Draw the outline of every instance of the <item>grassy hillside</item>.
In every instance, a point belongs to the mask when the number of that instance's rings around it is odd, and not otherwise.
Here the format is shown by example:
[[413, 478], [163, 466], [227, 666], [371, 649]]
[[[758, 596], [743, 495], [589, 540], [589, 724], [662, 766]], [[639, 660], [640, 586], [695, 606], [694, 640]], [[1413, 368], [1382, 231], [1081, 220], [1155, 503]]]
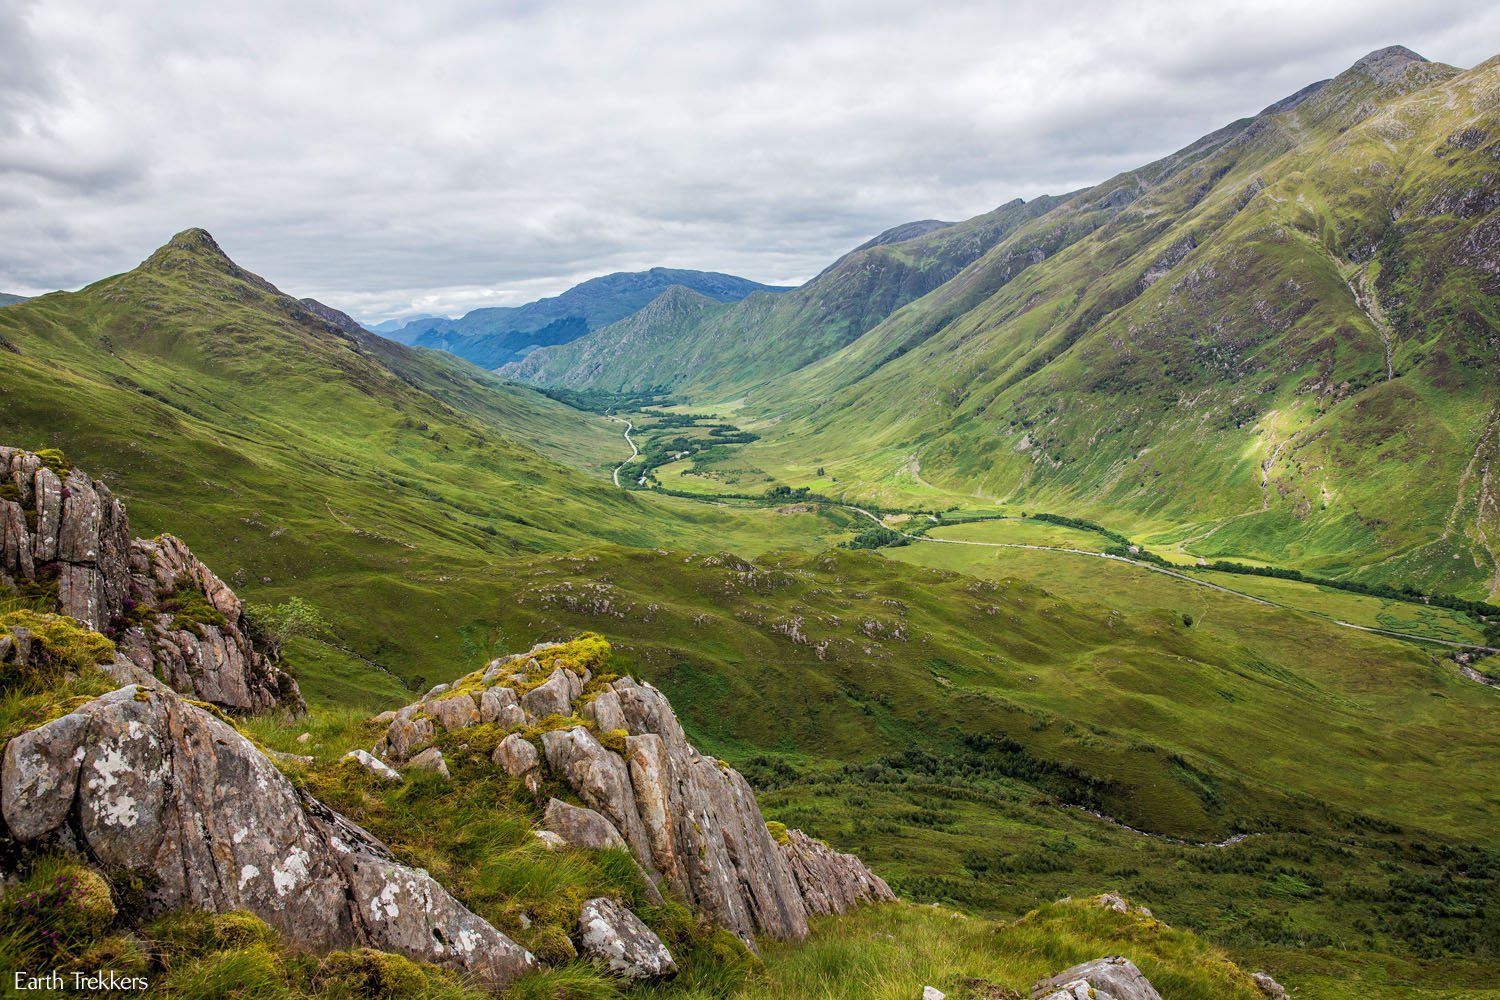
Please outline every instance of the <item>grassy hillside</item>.
[[[457, 780], [382, 785], [337, 761], [376, 735], [366, 717], [504, 652], [595, 630], [612, 640], [617, 666], [663, 688], [698, 746], [745, 771], [770, 816], [857, 852], [911, 902], [823, 923], [807, 945], [766, 947], [762, 966], [670, 906], [644, 913], [693, 959], [661, 997], [908, 997], [930, 982], [957, 998], [1002, 996], [1076, 960], [1127, 951], [1172, 999], [1253, 996], [1226, 956], [1273, 972], [1303, 997], [1479, 996], [1500, 977], [1500, 808], [1497, 691], [1464, 678], [1446, 649], [1354, 630], [1343, 622], [1462, 642], [1484, 635], [1465, 614], [1288, 581], [1188, 569], [1189, 580], [1098, 557], [1100, 533], [1029, 517], [930, 527], [930, 540], [868, 553], [834, 546], [870, 524], [865, 514], [799, 498], [704, 502], [611, 486], [610, 471], [630, 453], [621, 422], [579, 411], [454, 358], [378, 339], [320, 303], [292, 298], [231, 262], [205, 232], [188, 230], [126, 274], [0, 310], [0, 443], [57, 448], [124, 496], [138, 534], [177, 533], [252, 603], [304, 598], [327, 620], [291, 640], [291, 663], [314, 710], [307, 720], [245, 723], [265, 746], [313, 756], [295, 775], [527, 943], [554, 948], [582, 893], [611, 892], [643, 905], [633, 869], [611, 855], [548, 855], [531, 844], [536, 805], [462, 739], [450, 746]], [[674, 487], [760, 494], [773, 482], [973, 513], [1047, 509], [1088, 515], [1184, 562], [1222, 553], [1481, 596], [1495, 584], [1496, 229], [1500, 62], [1465, 73], [1388, 52], [1158, 163], [1067, 198], [1012, 204], [969, 223], [904, 226], [854, 251], [799, 291], [724, 305], [682, 287], [566, 348], [536, 352], [517, 373], [607, 402], [611, 392], [664, 387], [696, 401], [639, 420], [640, 468]], [[261, 996], [333, 995], [294, 950], [258, 937], [231, 959], [198, 953], [162, 975], [201, 975], [204, 996], [250, 982]], [[524, 986], [517, 996], [617, 996], [618, 986], [571, 964]], [[1056, 899], [1123, 891], [1176, 927]], [[7, 718], [37, 716], [34, 692], [5, 700]]]
[[499, 555], [579, 546], [605, 538], [630, 545], [715, 544], [734, 537], [753, 548], [826, 538], [838, 528], [817, 516], [778, 518], [753, 512], [722, 512], [622, 493], [610, 487], [607, 472], [626, 449], [616, 424], [578, 412], [439, 353], [406, 348], [364, 332], [340, 313], [288, 297], [232, 263], [204, 232], [188, 230], [133, 270], [72, 293], [52, 294], [0, 312], [0, 337], [8, 347], [0, 373], [0, 441], [32, 448], [61, 447], [76, 464], [113, 484], [126, 500], [137, 534], [177, 533], [253, 602], [298, 595], [313, 602], [336, 627], [330, 643], [304, 653], [309, 669], [346, 678], [345, 694], [394, 690], [391, 680], [369, 662], [408, 678], [435, 672], [472, 641], [470, 626], [488, 600], [480, 571]]
[[1391, 50], [1373, 56], [1331, 81], [1210, 136], [1164, 160], [1112, 179], [1019, 226], [953, 279], [879, 323], [845, 348], [751, 393], [737, 421], [763, 438], [743, 451], [744, 477], [813, 485], [822, 466], [844, 494], [890, 502], [985, 500], [1082, 514], [1189, 553], [1294, 563], [1327, 575], [1402, 581], [1479, 598], [1500, 589], [1494, 541], [1500, 531], [1493, 477], [1500, 289], [1493, 264], [1500, 242], [1495, 173], [1500, 147], [1500, 61], [1463, 72]]
[[625, 392], [660, 389], [728, 397], [745, 388], [782, 376], [847, 344], [905, 304], [938, 287], [1019, 226], [1057, 204], [1059, 199], [1041, 198], [1027, 204], [1017, 200], [967, 222], [935, 228], [924, 222], [897, 227], [850, 252], [802, 287], [782, 295], [752, 295], [726, 310], [703, 310], [689, 323], [678, 311], [661, 316], [662, 322], [623, 322], [563, 346], [542, 349], [503, 370], [503, 374], [540, 385]]
[[957, 904], [973, 914], [1014, 915], [1062, 896], [1121, 890], [1147, 903], [1172, 925], [1189, 928], [1280, 972], [1325, 949], [1304, 971], [1335, 968], [1402, 981], [1457, 982], [1465, 957], [1493, 974], [1500, 957], [1486, 941], [1485, 913], [1500, 902], [1500, 858], [1492, 850], [1500, 808], [1485, 776], [1500, 762], [1494, 728], [1495, 692], [1462, 678], [1442, 655], [1135, 569], [1047, 553], [980, 550], [990, 562], [960, 574], [919, 565], [964, 547], [927, 543], [888, 551], [911, 565], [868, 553], [780, 554], [757, 559], [609, 547], [513, 559], [493, 569], [490, 634], [501, 647], [593, 628], [610, 636], [619, 665], [663, 687], [700, 747], [746, 770], [770, 815], [862, 854], [909, 899]]

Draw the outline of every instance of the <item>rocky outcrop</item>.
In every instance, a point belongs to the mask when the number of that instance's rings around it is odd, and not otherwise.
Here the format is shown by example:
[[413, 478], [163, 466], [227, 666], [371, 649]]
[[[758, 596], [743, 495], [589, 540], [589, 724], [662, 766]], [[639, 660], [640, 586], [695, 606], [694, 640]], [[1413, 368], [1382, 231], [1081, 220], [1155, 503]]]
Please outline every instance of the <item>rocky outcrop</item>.
[[221, 912], [247, 908], [303, 947], [319, 951], [365, 945], [456, 968], [497, 989], [538, 964], [530, 953], [460, 904], [424, 871], [399, 864], [377, 839], [322, 804], [298, 792], [266, 756], [234, 728], [167, 689], [130, 685], [96, 699], [73, 712], [13, 739], [6, 745], [0, 777], [0, 811], [6, 836], [26, 849], [60, 848], [82, 853], [106, 868], [144, 869], [155, 874], [148, 895], [151, 910], [204, 909]]
[[783, 856], [810, 913], [817, 915], [844, 913], [863, 904], [894, 901], [896, 897], [885, 882], [871, 871], [854, 855], [835, 851], [822, 842], [796, 830], [788, 830], [781, 846]]
[[243, 604], [231, 589], [174, 536], [163, 535], [153, 540], [134, 540], [130, 549], [132, 613], [123, 620], [110, 623], [120, 649], [142, 669], [151, 669], [175, 689], [235, 712], [263, 712], [279, 707], [299, 712], [306, 710], [297, 684], [249, 639]]
[[1033, 1000], [1162, 1000], [1161, 996], [1135, 965], [1123, 957], [1111, 956], [1074, 966], [1034, 985], [1031, 992]]
[[132, 540], [126, 509], [104, 484], [73, 468], [63, 478], [48, 463], [59, 464], [55, 456], [0, 446], [0, 514], [0, 580], [56, 592], [57, 610], [110, 637], [136, 670], [116, 674], [123, 680], [146, 675], [157, 677], [181, 692], [234, 712], [260, 712], [279, 707], [298, 712], [306, 709], [295, 681], [250, 640], [242, 603], [230, 588], [174, 536]]
[[662, 942], [633, 912], [610, 898], [595, 898], [587, 901], [582, 907], [578, 923], [578, 936], [581, 954], [623, 979], [637, 981], [667, 978], [676, 974], [677, 966], [670, 952]]
[[103, 483], [95, 482], [82, 472], [62, 466], [53, 452], [41, 454], [0, 446], [0, 534], [0, 573], [9, 577], [12, 584], [23, 582], [56, 588], [59, 610], [99, 630], [121, 611], [130, 591], [129, 527], [124, 508]]
[[[505, 689], [515, 692], [520, 719], [498, 723], [513, 730], [500, 741], [492, 757], [495, 764], [536, 792], [549, 780], [566, 786], [603, 824], [575, 824], [560, 802], [548, 808], [549, 841], [610, 840], [606, 827], [622, 840], [652, 883], [661, 883], [702, 915], [748, 941], [758, 933], [781, 939], [806, 936], [809, 915], [844, 912], [859, 904], [895, 899], [887, 885], [852, 855], [841, 854], [798, 832], [789, 832], [781, 844], [772, 836], [744, 777], [723, 762], [703, 756], [691, 744], [663, 693], [629, 677], [593, 676], [608, 648], [598, 637], [586, 637], [573, 644], [539, 646], [528, 652], [499, 660], [397, 712], [374, 749], [377, 755], [398, 764], [429, 745], [439, 730], [480, 724], [487, 698], [512, 706], [510, 699], [493, 693]], [[593, 660], [583, 664], [575, 647], [587, 643]], [[454, 698], [467, 702], [455, 710], [440, 706]]]

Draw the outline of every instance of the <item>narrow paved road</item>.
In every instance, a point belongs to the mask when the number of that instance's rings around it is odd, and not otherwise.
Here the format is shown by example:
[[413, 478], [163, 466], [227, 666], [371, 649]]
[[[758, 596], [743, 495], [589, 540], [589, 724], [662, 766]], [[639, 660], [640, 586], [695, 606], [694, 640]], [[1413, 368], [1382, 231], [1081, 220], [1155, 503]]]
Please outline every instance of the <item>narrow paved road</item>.
[[613, 470], [613, 481], [616, 488], [621, 486], [619, 475], [621, 470], [639, 455], [639, 451], [631, 437], [633, 429], [633, 424], [630, 420], [611, 415], [609, 419], [626, 424], [626, 429], [623, 436], [632, 449], [632, 455]]
[[[991, 548], [1032, 550], [1062, 553], [1115, 561], [1185, 581], [1195, 585], [1241, 598], [1268, 607], [1292, 611], [1318, 618], [1344, 628], [1416, 642], [1434, 644], [1456, 649], [1495, 653], [1500, 653], [1500, 649], [1491, 647], [1417, 635], [1403, 632], [1355, 624], [1301, 608], [1276, 602], [1197, 578], [1191, 575], [1153, 564], [1111, 554], [1058, 546], [1047, 546], [1019, 543], [986, 542], [973, 540], [935, 538], [903, 532], [897, 532], [914, 542], [966, 545]], [[837, 506], [854, 511], [883, 526], [884, 522], [872, 512], [860, 507], [845, 504]]]
[[[1358, 625], [1305, 609], [1272, 601], [1157, 565], [1107, 553], [1056, 546], [935, 538], [898, 531], [902, 535], [914, 542], [966, 545], [1002, 549], [1020, 549], [1061, 553], [1115, 561], [1160, 574], [1266, 606], [1311, 616], [1344, 628], [1420, 643], [1434, 644], [1457, 649], [1500, 654], [1497, 648], [1429, 637], [1397, 631]], [[855, 512], [884, 527], [883, 519], [868, 510], [851, 504], [832, 504]], [[632, 444], [632, 461], [637, 453], [630, 437], [629, 421], [621, 421], [627, 423], [626, 440]], [[628, 461], [615, 469], [615, 485], [619, 485], [618, 472]], [[623, 418], [611, 417], [619, 422]], [[702, 502], [714, 502], [705, 498]]]

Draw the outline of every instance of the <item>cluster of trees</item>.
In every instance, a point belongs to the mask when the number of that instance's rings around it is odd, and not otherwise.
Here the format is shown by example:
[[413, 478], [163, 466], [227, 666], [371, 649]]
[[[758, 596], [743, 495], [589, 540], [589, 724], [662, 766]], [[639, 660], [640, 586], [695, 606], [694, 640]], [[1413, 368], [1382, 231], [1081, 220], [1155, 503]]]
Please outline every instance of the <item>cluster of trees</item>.
[[862, 531], [853, 539], [844, 543], [844, 547], [852, 549], [875, 549], [887, 547], [898, 547], [911, 544], [911, 539], [906, 535], [882, 526], [876, 525]]
[[574, 390], [562, 388], [537, 388], [541, 393], [563, 404], [582, 411], [603, 414], [611, 411], [638, 410], [651, 405], [664, 406], [673, 404], [673, 399], [661, 390], [623, 393], [594, 389]]

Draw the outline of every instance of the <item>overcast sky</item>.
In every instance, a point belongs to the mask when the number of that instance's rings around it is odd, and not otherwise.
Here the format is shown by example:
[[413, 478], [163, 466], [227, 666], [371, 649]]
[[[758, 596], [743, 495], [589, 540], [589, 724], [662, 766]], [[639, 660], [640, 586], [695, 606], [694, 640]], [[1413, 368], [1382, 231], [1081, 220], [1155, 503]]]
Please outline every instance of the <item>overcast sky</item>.
[[969, 217], [1012, 198], [1067, 191], [1145, 162], [1346, 66], [1371, 49], [1400, 42], [1433, 59], [1470, 67], [1500, 50], [1500, 7], [1491, 0], [1334, 0], [1211, 4], [1124, 0], [1019, 2], [673, 2], [650, 0], [377, 3], [0, 0], [0, 290], [27, 293], [74, 287], [133, 266], [178, 229], [202, 225], [241, 263], [296, 295], [311, 295], [368, 320], [526, 301], [599, 273], [660, 265], [722, 270], [773, 283], [798, 283], [871, 234], [908, 219]]

